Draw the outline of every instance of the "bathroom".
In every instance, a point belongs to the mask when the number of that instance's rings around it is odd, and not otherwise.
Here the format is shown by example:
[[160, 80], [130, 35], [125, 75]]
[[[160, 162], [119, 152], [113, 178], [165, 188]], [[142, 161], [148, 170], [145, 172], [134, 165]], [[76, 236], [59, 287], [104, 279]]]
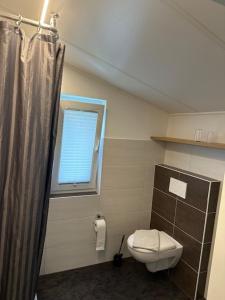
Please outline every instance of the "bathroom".
[[[184, 0], [180, 1], [134, 0], [119, 1], [97, 0], [54, 1], [0, 0], [0, 112], [2, 117], [0, 121], [0, 192], [0, 300], [58, 300], [105, 299], [122, 300], [131, 299], [186, 300], [190, 299], [223, 300], [225, 296], [225, 258], [223, 254], [225, 225], [225, 188], [223, 184], [225, 169], [225, 1], [203, 0], [196, 1]], [[151, 247], [167, 247], [166, 251], [149, 249], [147, 245], [134, 247], [134, 235], [145, 234], [154, 238]], [[72, 118], [64, 112], [76, 112]], [[57, 92], [51, 92], [55, 83]]]

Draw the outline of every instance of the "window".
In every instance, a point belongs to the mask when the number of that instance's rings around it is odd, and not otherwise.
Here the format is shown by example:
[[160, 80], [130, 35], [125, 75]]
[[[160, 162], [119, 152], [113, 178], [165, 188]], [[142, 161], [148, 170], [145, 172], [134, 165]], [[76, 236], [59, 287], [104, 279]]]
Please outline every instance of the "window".
[[60, 108], [58, 130], [53, 169], [52, 180], [52, 194], [90, 193], [94, 193], [98, 192], [101, 173], [101, 164], [104, 129], [104, 123], [105, 101], [86, 98], [67, 96], [61, 98]]

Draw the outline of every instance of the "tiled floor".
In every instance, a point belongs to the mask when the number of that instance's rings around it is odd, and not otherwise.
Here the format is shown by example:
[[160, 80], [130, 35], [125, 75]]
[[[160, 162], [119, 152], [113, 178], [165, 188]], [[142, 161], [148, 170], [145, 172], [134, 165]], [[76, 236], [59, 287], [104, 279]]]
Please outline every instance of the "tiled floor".
[[111, 263], [107, 263], [83, 268], [49, 275], [42, 276], [39, 281], [38, 294], [38, 300], [154, 300], [188, 300], [179, 289], [172, 284], [168, 279], [167, 272], [152, 274], [146, 270], [144, 265], [135, 261], [129, 259], [124, 261], [123, 267], [119, 268], [113, 267]]

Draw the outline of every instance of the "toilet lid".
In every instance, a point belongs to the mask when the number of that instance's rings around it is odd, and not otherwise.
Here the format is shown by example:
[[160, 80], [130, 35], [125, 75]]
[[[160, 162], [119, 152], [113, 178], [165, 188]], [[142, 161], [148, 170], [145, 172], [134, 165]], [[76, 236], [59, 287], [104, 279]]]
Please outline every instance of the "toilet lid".
[[174, 241], [169, 235], [162, 231], [158, 232], [160, 233], [160, 251], [165, 251], [172, 250], [176, 248], [176, 245]]
[[[171, 250], [176, 248], [176, 245], [172, 238], [169, 235], [162, 231], [159, 232], [160, 238], [160, 250], [158, 251], [166, 251]], [[133, 234], [128, 238], [127, 242], [129, 247], [134, 249], [135, 250], [139, 252], [148, 253], [154, 252], [153, 251], [145, 249], [139, 248], [133, 248], [134, 234]]]

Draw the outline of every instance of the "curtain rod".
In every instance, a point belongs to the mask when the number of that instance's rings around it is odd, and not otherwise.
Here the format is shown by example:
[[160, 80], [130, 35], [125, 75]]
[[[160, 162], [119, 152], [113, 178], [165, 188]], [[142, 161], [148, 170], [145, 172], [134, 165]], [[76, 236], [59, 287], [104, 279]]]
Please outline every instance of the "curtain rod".
[[23, 23], [26, 24], [43, 29], [44, 29], [54, 32], [52, 33], [57, 33], [58, 31], [56, 27], [56, 19], [60, 16], [57, 14], [53, 14], [50, 21], [50, 25], [48, 24], [44, 24], [37, 21], [22, 17], [21, 15], [15, 15], [3, 13], [0, 13], [0, 17], [16, 21], [19, 23]]

